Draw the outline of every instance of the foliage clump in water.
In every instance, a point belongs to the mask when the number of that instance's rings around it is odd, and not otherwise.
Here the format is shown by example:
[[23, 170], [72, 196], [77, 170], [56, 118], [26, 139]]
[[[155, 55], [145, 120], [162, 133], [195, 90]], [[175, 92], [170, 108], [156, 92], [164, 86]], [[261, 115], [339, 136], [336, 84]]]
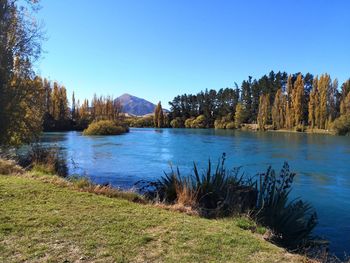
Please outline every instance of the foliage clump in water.
[[102, 120], [91, 123], [88, 127], [88, 128], [83, 131], [83, 135], [119, 135], [125, 133], [129, 131], [128, 127], [111, 120]]

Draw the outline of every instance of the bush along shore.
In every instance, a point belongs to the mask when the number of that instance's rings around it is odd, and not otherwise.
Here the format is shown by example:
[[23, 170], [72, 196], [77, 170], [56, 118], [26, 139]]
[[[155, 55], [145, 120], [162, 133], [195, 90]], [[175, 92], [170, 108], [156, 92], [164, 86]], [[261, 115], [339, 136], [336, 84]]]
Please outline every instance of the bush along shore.
[[[74, 190], [102, 195], [113, 198], [119, 198], [138, 203], [149, 204], [169, 210], [174, 210], [201, 217], [212, 219], [229, 218], [235, 221], [240, 228], [265, 236], [264, 238], [290, 252], [316, 257], [322, 256], [322, 260], [329, 258], [324, 252], [328, 243], [312, 235], [312, 231], [317, 223], [317, 215], [311, 205], [299, 199], [290, 201], [289, 196], [295, 174], [290, 172], [288, 164], [284, 164], [282, 170], [278, 174], [270, 167], [265, 173], [259, 174], [257, 178], [247, 178], [240, 173], [240, 169], [229, 170], [225, 168], [225, 155], [223, 155], [218, 165], [214, 168], [210, 161], [206, 170], [202, 174], [194, 163], [193, 174], [186, 176], [181, 175], [179, 169], [173, 170], [158, 180], [153, 182], [141, 181], [136, 184], [138, 191], [124, 191], [114, 188], [109, 185], [97, 185], [84, 177], [76, 176], [58, 177], [54, 175], [63, 169], [64, 163], [58, 154], [53, 154], [52, 150], [35, 147], [28, 153], [29, 158], [24, 158], [27, 166], [31, 171], [27, 172], [13, 161], [0, 160], [0, 175], [11, 175], [15, 174]], [[23, 162], [23, 157], [18, 159]]]

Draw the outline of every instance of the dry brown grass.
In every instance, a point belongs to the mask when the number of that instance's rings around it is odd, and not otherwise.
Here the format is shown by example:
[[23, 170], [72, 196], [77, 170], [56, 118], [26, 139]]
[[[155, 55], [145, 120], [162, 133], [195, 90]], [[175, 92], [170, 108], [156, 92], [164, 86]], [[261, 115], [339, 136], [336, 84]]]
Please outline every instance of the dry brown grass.
[[191, 207], [189, 206], [185, 206], [182, 204], [178, 204], [178, 203], [170, 205], [162, 202], [157, 202], [153, 203], [153, 206], [157, 207], [170, 211], [174, 211], [187, 214], [188, 215], [197, 216], [199, 215], [197, 210], [195, 210]]
[[15, 161], [11, 160], [3, 159], [0, 158], [0, 174], [5, 175], [18, 174], [22, 174], [25, 172], [24, 169], [17, 165]]
[[65, 187], [82, 192], [94, 193], [94, 194], [106, 196], [110, 198], [119, 198], [138, 203], [146, 203], [145, 199], [134, 191], [130, 190], [125, 191], [114, 188], [109, 185], [100, 185], [92, 183], [88, 178], [84, 177], [74, 177], [66, 179], [55, 175], [47, 175], [37, 170], [31, 172], [23, 174], [23, 176], [37, 179], [41, 181], [46, 183], [50, 183], [61, 187]]
[[197, 203], [197, 201], [198, 193], [193, 191], [193, 189], [191, 186], [190, 181], [189, 183], [186, 179], [184, 182], [175, 184], [175, 188], [177, 196], [176, 204], [177, 206], [190, 207], [195, 207]]
[[139, 195], [135, 192], [130, 190], [128, 191], [123, 191], [113, 188], [109, 186], [90, 184], [89, 186], [85, 187], [77, 187], [80, 191], [92, 193], [105, 196], [112, 198], [120, 198], [139, 203], [146, 203], [146, 201]]

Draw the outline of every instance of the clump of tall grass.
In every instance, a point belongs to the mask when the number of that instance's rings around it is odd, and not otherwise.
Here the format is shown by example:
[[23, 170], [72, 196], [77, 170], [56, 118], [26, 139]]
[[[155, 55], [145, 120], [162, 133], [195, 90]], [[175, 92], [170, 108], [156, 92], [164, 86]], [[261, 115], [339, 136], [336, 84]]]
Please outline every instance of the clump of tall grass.
[[291, 187], [296, 174], [291, 172], [287, 163], [284, 164], [278, 176], [276, 173], [270, 166], [267, 171], [268, 172], [259, 175], [260, 178], [258, 200], [255, 211], [255, 215], [258, 222], [268, 227], [274, 233], [271, 237], [272, 241], [281, 245], [289, 249], [295, 250], [309, 245], [315, 240], [311, 235], [312, 231], [317, 224], [317, 214], [310, 204], [300, 199], [288, 200], [292, 189]]
[[[254, 228], [260, 225], [269, 229], [272, 234], [268, 237], [271, 241], [291, 250], [296, 250], [317, 244], [316, 239], [312, 236], [312, 232], [317, 223], [317, 214], [310, 204], [299, 199], [290, 200], [289, 197], [295, 173], [290, 172], [289, 166], [286, 162], [278, 176], [270, 166], [265, 173], [257, 175], [260, 181], [250, 178], [245, 178], [244, 174], [240, 174], [240, 169], [229, 170], [225, 169], [225, 153], [214, 170], [210, 161], [205, 171], [201, 174], [194, 163], [193, 172], [190, 176], [181, 176], [179, 169], [173, 170], [155, 182], [142, 182], [140, 189], [148, 199], [160, 201], [166, 204], [189, 206], [201, 216], [208, 218], [230, 216], [237, 214], [250, 214], [257, 224]], [[251, 228], [252, 226], [243, 222], [244, 227]]]
[[225, 153], [214, 170], [209, 159], [207, 169], [201, 174], [199, 172], [196, 164], [193, 165], [193, 174], [186, 176], [182, 176], [178, 168], [174, 171], [172, 168], [171, 172], [155, 182], [147, 183], [139, 189], [149, 198], [154, 200], [156, 199], [169, 204], [179, 204], [190, 207], [198, 212], [202, 216], [210, 218], [226, 216], [247, 211], [253, 208], [256, 202], [257, 194], [251, 183], [243, 180], [243, 176], [239, 176], [239, 169], [229, 171], [225, 169]]
[[23, 153], [19, 155], [18, 160], [19, 158], [19, 164], [23, 167], [31, 169], [40, 172], [54, 174], [64, 177], [68, 175], [68, 167], [64, 158], [57, 147], [46, 147], [40, 144], [33, 144], [28, 150]]

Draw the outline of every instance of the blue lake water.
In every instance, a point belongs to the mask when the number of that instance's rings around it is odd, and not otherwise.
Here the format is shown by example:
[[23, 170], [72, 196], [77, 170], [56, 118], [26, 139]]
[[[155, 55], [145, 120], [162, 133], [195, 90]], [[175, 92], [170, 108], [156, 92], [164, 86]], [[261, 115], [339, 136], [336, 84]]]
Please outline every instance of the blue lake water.
[[193, 166], [193, 160], [202, 168], [206, 167], [209, 158], [215, 163], [224, 151], [227, 156], [227, 167], [233, 167], [243, 166], [242, 171], [252, 176], [259, 172], [264, 172], [270, 164], [278, 171], [286, 160], [293, 171], [297, 173], [292, 194], [296, 197], [301, 196], [316, 208], [319, 219], [319, 224], [315, 232], [331, 241], [330, 249], [342, 258], [344, 251], [350, 254], [350, 137], [342, 137], [326, 135], [313, 135], [293, 133], [265, 132], [266, 133], [202, 129], [131, 129], [130, 133], [119, 136], [101, 136], [87, 137], [78, 132], [54, 133], [46, 133], [43, 138], [45, 142], [60, 146], [65, 154], [71, 173], [84, 174], [90, 177], [95, 183], [110, 183], [115, 186], [126, 188], [131, 188], [136, 181], [143, 179], [156, 179], [163, 175], [163, 171], [170, 171], [169, 165], [178, 166], [183, 174], [189, 173]]

